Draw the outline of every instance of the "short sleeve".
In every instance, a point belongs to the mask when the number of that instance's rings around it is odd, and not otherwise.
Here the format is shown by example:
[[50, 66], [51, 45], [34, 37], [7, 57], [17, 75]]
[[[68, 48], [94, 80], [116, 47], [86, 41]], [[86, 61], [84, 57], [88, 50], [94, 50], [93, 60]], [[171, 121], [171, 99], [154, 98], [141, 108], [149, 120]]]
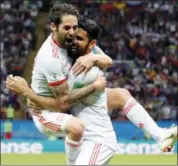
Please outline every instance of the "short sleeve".
[[96, 45], [95, 45], [93, 49], [93, 53], [96, 54], [100, 54], [101, 50], [102, 51], [100, 47]]
[[50, 61], [44, 64], [44, 66], [43, 71], [46, 78], [49, 86], [57, 86], [65, 82], [66, 80], [66, 78], [64, 74], [63, 69], [62, 63], [59, 63], [61, 62], [55, 59], [54, 60], [50, 60]]
[[93, 51], [94, 54], [97, 54], [97, 46], [94, 46]]

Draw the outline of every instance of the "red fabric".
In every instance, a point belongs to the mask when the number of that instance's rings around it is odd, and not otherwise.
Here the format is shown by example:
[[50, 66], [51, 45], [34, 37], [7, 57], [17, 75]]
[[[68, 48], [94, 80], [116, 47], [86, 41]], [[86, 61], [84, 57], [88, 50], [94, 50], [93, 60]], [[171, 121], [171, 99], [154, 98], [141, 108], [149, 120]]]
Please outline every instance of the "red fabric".
[[12, 137], [12, 132], [9, 132], [5, 133], [5, 138], [10, 140]]
[[65, 82], [67, 80], [65, 79], [55, 82], [48, 83], [50, 87], [51, 86], [57, 86]]
[[107, 3], [109, 4], [104, 4], [100, 5], [100, 10], [103, 11], [112, 11], [114, 8], [113, 4], [111, 4]]

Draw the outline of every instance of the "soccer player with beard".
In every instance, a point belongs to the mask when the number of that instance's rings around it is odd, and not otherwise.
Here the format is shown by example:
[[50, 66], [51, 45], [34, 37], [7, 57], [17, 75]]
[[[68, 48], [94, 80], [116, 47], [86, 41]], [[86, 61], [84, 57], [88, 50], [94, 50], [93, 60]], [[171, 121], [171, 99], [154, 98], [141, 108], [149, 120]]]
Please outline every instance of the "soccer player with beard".
[[[167, 152], [171, 150], [176, 139], [178, 134], [177, 133], [177, 126], [175, 126], [169, 129], [166, 129], [160, 128], [150, 116], [147, 112], [131, 95], [127, 89], [121, 88], [106, 88], [107, 96], [108, 110], [111, 111], [115, 109], [120, 109], [122, 110], [122, 114], [126, 116], [132, 123], [143, 130], [148, 132], [156, 142], [158, 142], [159, 147], [163, 152]], [[76, 61], [77, 62], [73, 65], [74, 70], [77, 74], [82, 72], [86, 73], [88, 71], [93, 67], [94, 63], [89, 63], [92, 61], [88, 59], [90, 59], [95, 58], [91, 52], [93, 52], [95, 48], [97, 38], [92, 38], [92, 34], [95, 34], [98, 26], [95, 21], [89, 19], [84, 20], [80, 21], [79, 24], [80, 29], [78, 29], [75, 35], [75, 39], [68, 52], [70, 52], [71, 56], [75, 57]], [[102, 65], [99, 66], [102, 67]]]
[[[107, 89], [108, 101], [108, 105], [110, 109], [117, 108], [121, 108], [125, 114], [136, 126], [140, 127], [144, 130], [148, 131], [152, 136], [153, 138], [159, 142], [162, 147], [160, 148], [164, 151], [165, 149], [165, 151], [170, 150], [168, 149], [172, 147], [173, 141], [173, 136], [177, 136], [176, 126], [172, 129], [162, 130], [164, 129], [159, 128], [149, 115], [146, 112], [142, 106], [134, 99], [133, 98], [128, 91], [124, 89], [117, 88], [115, 89]], [[79, 26], [83, 29], [79, 29], [76, 34], [73, 46], [71, 48], [73, 52], [73, 53], [78, 53], [78, 55], [84, 55], [84, 53], [88, 53], [92, 52], [93, 48], [96, 44], [96, 36], [91, 33], [97, 31], [91, 31], [98, 29], [97, 25], [94, 21], [90, 20], [86, 20]], [[102, 155], [100, 147], [95, 147], [95, 154], [99, 154], [97, 158], [96, 155], [89, 161], [94, 162], [99, 163], [100, 165], [99, 160]], [[78, 161], [83, 158], [84, 161], [84, 156], [88, 156], [88, 151], [85, 150], [80, 153], [78, 157]], [[86, 58], [82, 57], [83, 62], [87, 59], [89, 63], [89, 58], [93, 66], [92, 62], [93, 62], [95, 58], [92, 53], [91, 55], [87, 55], [88, 57]], [[84, 100], [84, 105], [88, 104], [88, 107], [92, 107], [90, 105], [93, 100], [90, 98], [92, 95], [85, 101]], [[72, 111], [76, 116], [80, 116], [80, 111], [75, 110], [75, 105], [73, 109], [72, 107]], [[82, 147], [87, 147], [88, 143], [84, 143]], [[81, 58], [79, 58], [78, 64], [81, 63]], [[87, 119], [87, 116], [83, 115], [84, 119]], [[83, 138], [87, 141], [89, 137]], [[77, 64], [73, 67], [77, 68], [78, 66]], [[79, 102], [79, 107], [82, 107], [80, 103]], [[91, 130], [89, 126], [89, 129], [93, 132], [94, 129]], [[93, 145], [88, 146], [91, 148], [92, 146]], [[96, 149], [100, 149], [99, 152]], [[85, 109], [84, 107], [83, 105], [83, 109]], [[84, 149], [86, 148], [82, 148], [82, 150]], [[96, 123], [95, 120], [94, 123]], [[117, 101], [116, 99], [117, 96]], [[94, 139], [93, 142], [95, 141]], [[103, 153], [104, 155], [104, 150]], [[77, 164], [77, 159], [76, 162]]]
[[[75, 6], [69, 4], [63, 3], [59, 3], [61, 4], [56, 4], [52, 7], [50, 12], [51, 30], [52, 32], [49, 36], [44, 42], [37, 54], [34, 65], [32, 75], [32, 81], [31, 85], [32, 89], [26, 89], [28, 85], [25, 80], [19, 77], [14, 77], [10, 75], [7, 79], [7, 87], [12, 90], [16, 92], [20, 92], [26, 97], [30, 99], [34, 99], [39, 104], [45, 105], [45, 108], [39, 111], [38, 112], [32, 109], [30, 111], [32, 114], [33, 120], [35, 124], [39, 131], [45, 134], [52, 135], [50, 134], [57, 135], [62, 133], [66, 133], [66, 144], [68, 149], [68, 153], [72, 153], [73, 156], [78, 153], [81, 145], [84, 128], [83, 123], [78, 119], [72, 116], [61, 112], [65, 112], [69, 108], [71, 104], [76, 102], [89, 95], [97, 91], [103, 91], [106, 85], [106, 81], [104, 77], [99, 76], [96, 81], [86, 87], [79, 89], [75, 89], [69, 92], [68, 91], [68, 86], [67, 81], [68, 73], [71, 67], [71, 58], [67, 54], [67, 47], [71, 44], [73, 37], [74, 33], [78, 26], [78, 21], [79, 13]], [[58, 112], [51, 112], [50, 109], [54, 101], [57, 107]], [[14, 85], [13, 81], [21, 81]], [[18, 85], [22, 89], [18, 91]], [[44, 100], [48, 96], [48, 101]]]

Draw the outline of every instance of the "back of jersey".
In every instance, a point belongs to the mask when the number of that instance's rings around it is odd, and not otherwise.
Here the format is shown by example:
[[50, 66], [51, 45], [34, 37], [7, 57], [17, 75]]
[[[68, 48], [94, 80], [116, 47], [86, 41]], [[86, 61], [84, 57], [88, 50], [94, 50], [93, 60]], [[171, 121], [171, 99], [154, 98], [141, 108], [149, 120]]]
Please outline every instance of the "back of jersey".
[[[116, 136], [113, 128], [112, 123], [108, 114], [107, 103], [107, 96], [106, 92], [95, 92], [80, 102], [73, 105], [70, 111], [75, 117], [77, 117], [84, 123], [85, 127], [84, 139], [86, 140], [93, 141], [97, 143], [101, 143], [106, 145], [115, 150], [117, 141], [116, 140]], [[73, 79], [68, 78], [68, 82], [73, 81], [73, 88], [76, 88], [76, 83], [77, 85], [81, 84], [80, 88], [83, 84], [85, 86], [94, 81], [101, 72], [100, 70], [96, 70], [97, 67], [93, 67], [87, 74], [86, 76], [77, 76], [80, 78], [74, 78], [73, 76]]]

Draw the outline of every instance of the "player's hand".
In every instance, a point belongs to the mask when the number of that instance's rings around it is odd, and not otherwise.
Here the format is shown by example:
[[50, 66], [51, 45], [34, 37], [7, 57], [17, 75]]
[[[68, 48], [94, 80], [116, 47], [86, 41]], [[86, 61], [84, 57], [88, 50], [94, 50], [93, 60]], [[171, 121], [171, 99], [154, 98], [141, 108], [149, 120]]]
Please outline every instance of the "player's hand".
[[6, 80], [6, 87], [11, 90], [17, 93], [25, 93], [29, 88], [28, 84], [25, 79], [22, 78], [18, 76], [9, 75]]
[[37, 103], [32, 100], [31, 101], [28, 97], [27, 100], [27, 104], [30, 110], [31, 111], [37, 113], [41, 112], [41, 110], [45, 109], [43, 108], [37, 104]]
[[105, 90], [106, 85], [107, 87], [107, 82], [105, 77], [102, 75], [104, 74], [100, 75], [99, 75], [96, 81], [93, 83], [96, 91], [100, 91], [100, 92]]
[[75, 76], [76, 76], [84, 72], [85, 75], [94, 65], [94, 62], [92, 56], [90, 55], [84, 55], [86, 56], [82, 56], [77, 59], [73, 67], [73, 71]]

